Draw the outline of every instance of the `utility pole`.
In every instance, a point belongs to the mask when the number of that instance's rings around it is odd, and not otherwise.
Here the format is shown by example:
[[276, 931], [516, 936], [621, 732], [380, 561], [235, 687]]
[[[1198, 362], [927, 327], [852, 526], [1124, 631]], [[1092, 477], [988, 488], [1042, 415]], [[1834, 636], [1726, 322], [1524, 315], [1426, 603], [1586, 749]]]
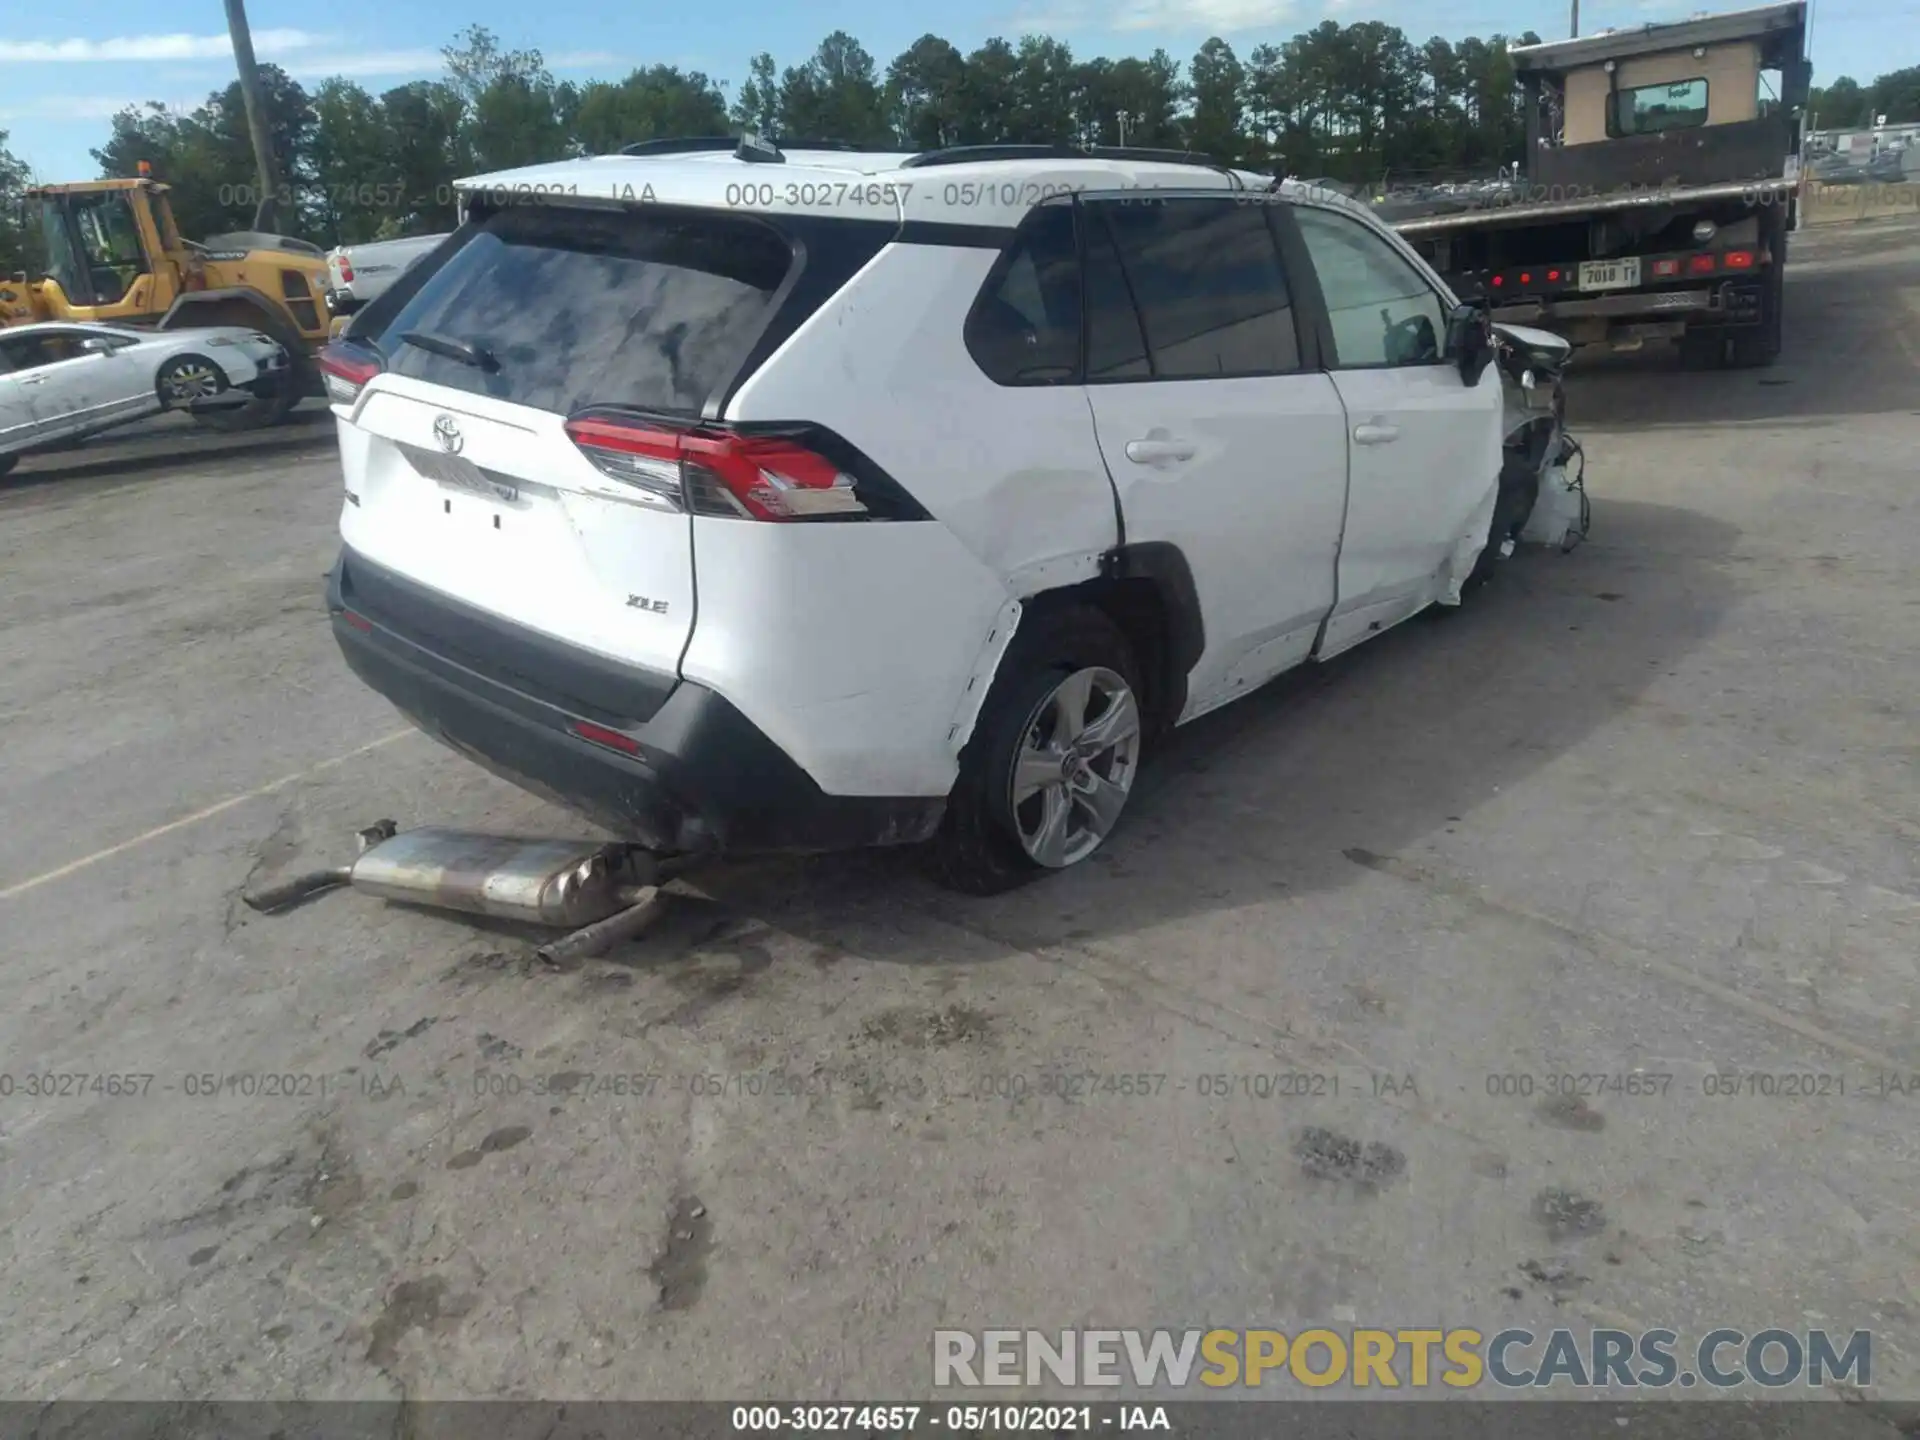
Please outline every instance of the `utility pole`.
[[1570, 34], [1571, 38], [1578, 38], [1579, 32], [1579, 0], [1571, 0], [1571, 11]]
[[237, 66], [247, 125], [255, 162], [258, 199], [253, 226], [256, 231], [277, 233], [277, 202], [279, 186], [249, 27], [243, 0], [225, 0], [227, 19]]

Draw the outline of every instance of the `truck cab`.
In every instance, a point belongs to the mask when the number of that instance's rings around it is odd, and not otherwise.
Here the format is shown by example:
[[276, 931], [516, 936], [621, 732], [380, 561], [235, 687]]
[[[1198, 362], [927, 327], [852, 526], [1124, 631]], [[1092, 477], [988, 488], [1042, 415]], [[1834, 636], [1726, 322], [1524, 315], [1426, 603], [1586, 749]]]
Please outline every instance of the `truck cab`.
[[1811, 68], [1805, 58], [1805, 4], [1793, 0], [1761, 8], [1517, 48], [1510, 53], [1525, 99], [1527, 130], [1521, 180], [1489, 201], [1386, 216], [1462, 294], [1488, 299], [1496, 321], [1544, 327], [1579, 345], [1631, 350], [1653, 341], [1678, 341], [1685, 356], [1700, 364], [1766, 364], [1780, 352], [1787, 239], [1795, 221], [1801, 122]]

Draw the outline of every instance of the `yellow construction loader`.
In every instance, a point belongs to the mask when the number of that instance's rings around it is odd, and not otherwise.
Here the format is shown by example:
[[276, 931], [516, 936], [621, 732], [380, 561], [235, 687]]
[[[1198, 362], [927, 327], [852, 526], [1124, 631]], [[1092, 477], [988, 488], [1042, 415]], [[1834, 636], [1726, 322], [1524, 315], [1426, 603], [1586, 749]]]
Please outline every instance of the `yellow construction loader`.
[[0, 277], [0, 326], [50, 321], [101, 322], [163, 329], [237, 324], [271, 335], [286, 348], [290, 361], [284, 382], [241, 403], [209, 404], [193, 409], [196, 420], [218, 430], [252, 429], [281, 422], [304, 394], [323, 394], [311, 357], [327, 342], [328, 318], [321, 301], [328, 283], [324, 253], [316, 246], [284, 236], [244, 232], [187, 242], [178, 233], [165, 186], [143, 173], [141, 177], [38, 186], [26, 191], [27, 220], [37, 228], [44, 247], [46, 272], [42, 277]]

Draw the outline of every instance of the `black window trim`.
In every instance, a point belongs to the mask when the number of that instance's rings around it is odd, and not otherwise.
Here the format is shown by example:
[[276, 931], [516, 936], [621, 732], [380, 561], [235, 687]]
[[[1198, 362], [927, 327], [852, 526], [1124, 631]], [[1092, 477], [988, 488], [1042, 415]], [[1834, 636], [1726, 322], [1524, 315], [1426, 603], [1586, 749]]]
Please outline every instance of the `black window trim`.
[[[1617, 81], [1609, 90], [1604, 111], [1604, 130], [1609, 139], [1631, 139], [1665, 133], [1669, 130], [1685, 130], [1703, 127], [1711, 122], [1711, 91], [1710, 76], [1700, 74], [1669, 82], [1652, 81], [1642, 85], [1620, 86]], [[1680, 124], [1660, 127], [1652, 130], [1626, 129], [1621, 123], [1619, 109], [1622, 100], [1645, 90], [1664, 88], [1670, 90], [1677, 85], [1690, 85], [1699, 83], [1706, 92], [1704, 102], [1697, 112], [1699, 119], [1689, 119]], [[1758, 72], [1756, 72], [1756, 89], [1758, 85]]]
[[[741, 338], [738, 350], [701, 404], [681, 416], [713, 422], [723, 419], [739, 390], [814, 312], [903, 230], [899, 222], [792, 213], [717, 211], [712, 206], [655, 204], [636, 206], [615, 198], [569, 198], [566, 207], [649, 217], [659, 213], [688, 218], [743, 218], [761, 223], [787, 244], [792, 256], [785, 276], [770, 297], [760, 322]], [[341, 342], [370, 341], [443, 268], [507, 206], [480, 203], [470, 207], [465, 222], [439, 246], [406, 269], [396, 282], [352, 315]]]
[[[1069, 204], [1073, 206], [1075, 246], [1080, 284], [1080, 329], [1076, 362], [1071, 376], [1020, 381], [1001, 381], [989, 374], [968, 345], [969, 356], [985, 379], [1000, 388], [1017, 389], [1125, 385], [1240, 379], [1281, 379], [1324, 372], [1323, 357], [1332, 353], [1323, 302], [1303, 245], [1284, 214], [1293, 201], [1279, 197], [1206, 188], [1153, 189], [1153, 198], [1210, 200], [1235, 205], [1259, 205], [1264, 213], [1292, 315], [1298, 358], [1298, 367], [1288, 370], [1259, 370], [1224, 374], [1163, 376], [1148, 339], [1133, 280], [1107, 216], [1109, 206], [1140, 199], [1136, 190], [1085, 192], [1049, 199], [1031, 208], [1018, 226], [1007, 232], [1001, 252], [982, 281], [963, 322], [963, 336], [970, 331], [976, 315], [998, 289], [1015, 260], [1030, 224], [1051, 206]], [[1126, 287], [1150, 372], [1145, 376], [1094, 377], [1087, 374], [1092, 312], [1088, 288], [1088, 226], [1097, 223], [1105, 229]]]
[[[1151, 372], [1148, 377], [1085, 377], [1082, 384], [1103, 386], [1152, 383], [1168, 384], [1245, 379], [1284, 379], [1319, 373], [1319, 342], [1313, 326], [1303, 324], [1300, 297], [1272, 212], [1287, 203], [1270, 201], [1264, 192], [1245, 193], [1209, 188], [1169, 188], [1151, 190], [1152, 199], [1208, 200], [1236, 207], [1258, 205], [1266, 213], [1267, 227], [1292, 316], [1298, 361], [1295, 369], [1161, 376], [1130, 271], [1116, 233], [1101, 213], [1131, 299]], [[1075, 196], [1075, 206], [1083, 211], [1099, 206], [1141, 202], [1138, 190], [1104, 192], [1083, 192]], [[1080, 247], [1083, 325], [1081, 371], [1084, 376], [1087, 345], [1085, 327], [1088, 322], [1084, 230]]]
[[[1327, 373], [1378, 371], [1418, 371], [1437, 367], [1456, 368], [1456, 362], [1446, 354], [1446, 322], [1457, 302], [1442, 288], [1436, 287], [1421, 265], [1413, 262], [1389, 237], [1375, 233], [1367, 223], [1338, 206], [1293, 199], [1288, 202], [1284, 219], [1279, 222], [1304, 274], [1303, 285], [1311, 287], [1317, 351], [1325, 362], [1321, 368]], [[1432, 293], [1442, 313], [1439, 358], [1418, 364], [1368, 363], [1341, 363], [1331, 327], [1330, 310], [1295, 212], [1298, 206], [1345, 218], [1382, 241], [1413, 269], [1416, 276]]]
[[[1086, 250], [1082, 212], [1071, 196], [1052, 196], [1031, 208], [1016, 227], [1005, 232], [1000, 251], [982, 281], [962, 321], [962, 343], [978, 372], [994, 386], [1005, 389], [1042, 389], [1084, 385], [1088, 335], [1085, 278]], [[1069, 206], [1073, 227], [1075, 262], [1079, 280], [1080, 322], [1075, 361], [1070, 374], [1064, 377], [1003, 381], [990, 374], [973, 350], [972, 335], [974, 322], [991, 297], [995, 296], [1021, 251], [1026, 236], [1042, 215], [1049, 215]]]

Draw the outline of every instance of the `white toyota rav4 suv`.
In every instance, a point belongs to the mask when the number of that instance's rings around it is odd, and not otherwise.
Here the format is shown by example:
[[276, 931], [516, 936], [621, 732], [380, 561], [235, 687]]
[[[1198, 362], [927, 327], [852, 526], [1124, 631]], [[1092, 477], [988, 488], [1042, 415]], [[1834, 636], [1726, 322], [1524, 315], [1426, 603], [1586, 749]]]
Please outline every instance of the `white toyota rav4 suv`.
[[458, 236], [360, 312], [324, 360], [344, 465], [343, 549], [328, 590], [335, 632], [351, 669], [429, 732], [496, 772], [661, 853], [733, 853], [924, 842], [940, 879], [980, 894], [1086, 859], [1119, 821], [1147, 744], [1306, 660], [1329, 658], [1434, 604], [1457, 603], [1494, 531], [1520, 528], [1500, 499], [1506, 419], [1491, 329], [1390, 231], [1349, 200], [1162, 153], [997, 147], [906, 156], [780, 150], [753, 142], [570, 161], [467, 181]]

